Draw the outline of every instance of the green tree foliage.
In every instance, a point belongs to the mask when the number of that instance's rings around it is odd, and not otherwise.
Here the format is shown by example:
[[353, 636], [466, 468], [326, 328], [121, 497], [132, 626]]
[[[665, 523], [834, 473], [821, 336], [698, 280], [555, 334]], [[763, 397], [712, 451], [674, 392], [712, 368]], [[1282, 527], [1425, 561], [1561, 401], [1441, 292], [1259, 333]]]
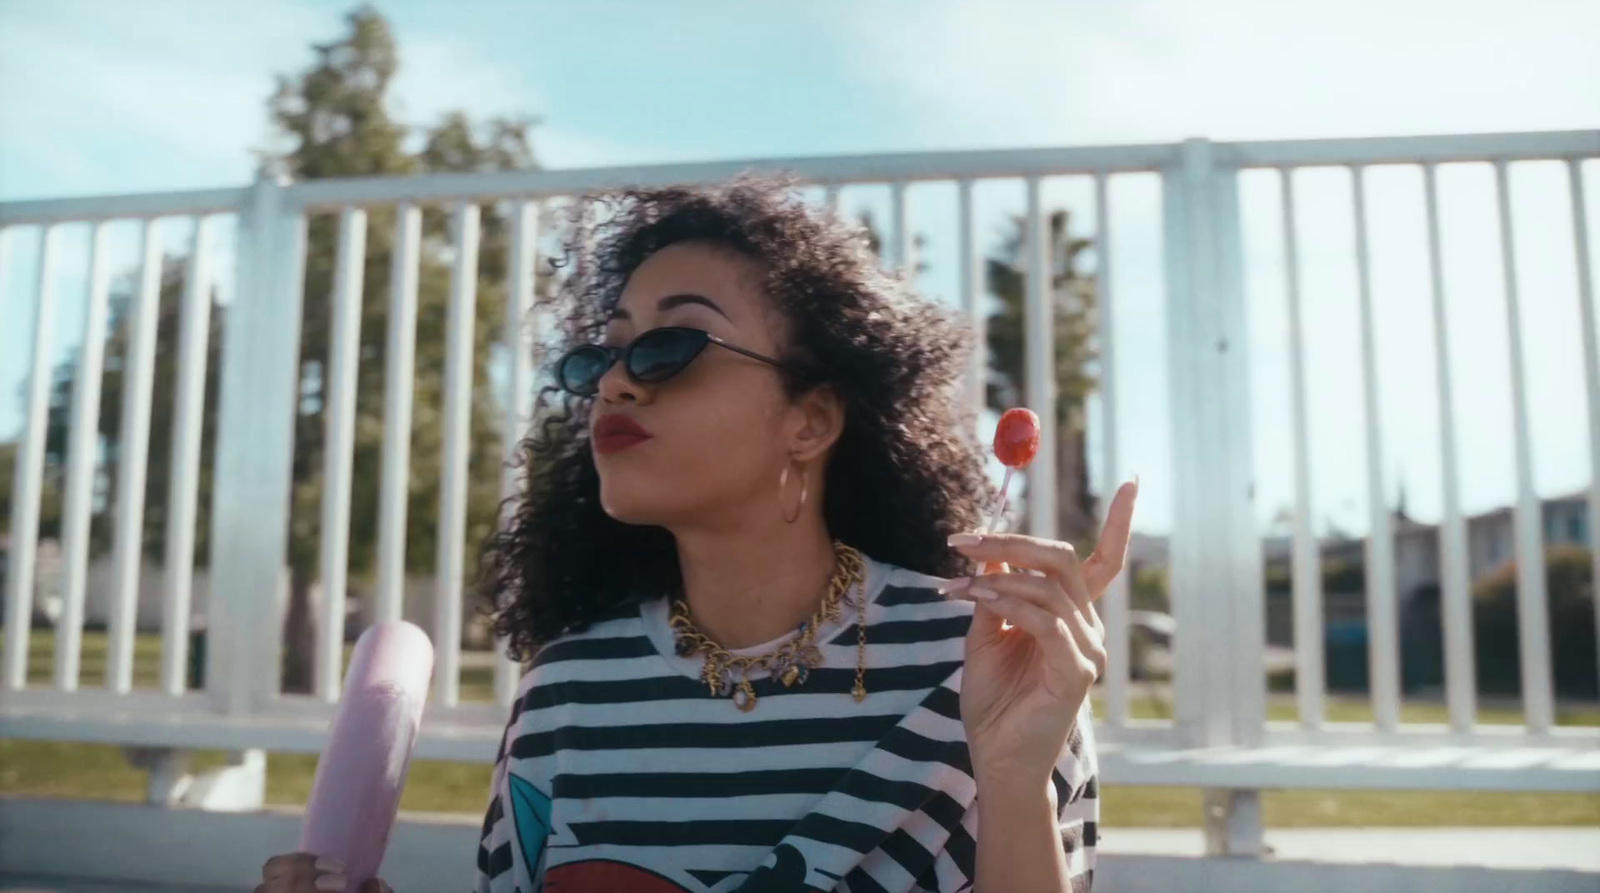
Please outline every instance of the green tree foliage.
[[[1071, 234], [1069, 211], [1057, 209], [1048, 216], [1048, 253], [1055, 326], [1057, 528], [1057, 535], [1081, 546], [1092, 545], [1098, 534], [1094, 497], [1088, 482], [1085, 403], [1098, 384], [1092, 366], [1097, 360], [1096, 335], [1098, 303], [1094, 279], [1083, 271], [1083, 260], [1092, 247], [1091, 240]], [[998, 411], [1032, 402], [1026, 391], [1025, 364], [1026, 220], [1015, 216], [986, 265], [987, 288], [999, 301], [999, 309], [988, 318], [988, 354], [991, 373], [986, 397], [990, 407]]]
[[[1591, 558], [1587, 548], [1563, 543], [1546, 549], [1545, 560], [1553, 682], [1559, 696], [1593, 698], [1596, 692], [1596, 631], [1593, 617], [1596, 600]], [[1473, 587], [1474, 640], [1479, 689], [1487, 693], [1516, 693], [1521, 689], [1517, 603], [1517, 564], [1509, 561], [1479, 579]]]
[[[306, 71], [279, 79], [267, 106], [279, 143], [262, 160], [296, 180], [518, 169], [536, 166], [531, 144], [532, 119], [494, 119], [480, 125], [456, 111], [429, 127], [414, 129], [389, 117], [388, 92], [401, 60], [388, 22], [368, 6], [346, 16], [347, 30], [337, 41], [315, 46], [316, 60]], [[339, 221], [337, 214], [317, 213], [308, 222], [288, 563], [291, 570], [284, 689], [308, 690], [315, 632], [309, 593], [318, 576], [324, 462], [324, 370], [328, 357]], [[407, 572], [428, 573], [435, 564], [447, 319], [453, 251], [448, 208], [424, 208], [419, 280], [407, 535]], [[368, 579], [376, 558], [391, 260], [396, 214], [389, 206], [368, 209], [357, 387], [350, 551], [351, 582]], [[501, 460], [502, 409], [489, 379], [490, 360], [503, 337], [510, 219], [499, 207], [482, 208], [472, 379], [467, 548], [487, 537], [496, 520]], [[176, 361], [177, 322], [184, 275], [181, 260], [171, 257], [164, 262], [152, 420], [144, 545], [153, 560], [163, 557]], [[120, 282], [112, 301], [99, 428], [106, 450], [106, 477], [114, 483], [120, 449], [121, 371], [129, 330], [129, 284]], [[205, 419], [196, 562], [208, 563], [210, 467], [226, 306], [213, 307]], [[47, 450], [47, 490], [54, 495], [65, 458], [74, 364], [67, 362], [57, 370]], [[107, 549], [111, 499], [97, 505], [95, 549]], [[48, 537], [60, 511], [46, 504], [44, 533]], [[7, 473], [0, 501], [8, 505], [11, 476]]]
[[[1085, 403], [1098, 384], [1092, 367], [1096, 360], [1097, 302], [1094, 279], [1083, 271], [1083, 259], [1092, 247], [1092, 240], [1071, 235], [1069, 211], [1057, 210], [1049, 215], [1049, 251], [1051, 270], [1051, 294], [1055, 315], [1056, 413], [1058, 421], [1056, 470], [1058, 494], [1057, 535], [1081, 546], [1092, 546], [1098, 535], [1095, 500], [1087, 476]], [[987, 321], [989, 381], [985, 396], [988, 406], [998, 412], [1014, 406], [1029, 405], [1024, 372], [1025, 342], [1026, 220], [1013, 216], [986, 265], [986, 283], [1000, 305]], [[868, 249], [882, 256], [883, 237], [870, 211], [863, 211], [857, 218], [865, 230]], [[916, 273], [927, 270], [919, 250]], [[926, 243], [919, 234], [912, 241], [918, 250]]]

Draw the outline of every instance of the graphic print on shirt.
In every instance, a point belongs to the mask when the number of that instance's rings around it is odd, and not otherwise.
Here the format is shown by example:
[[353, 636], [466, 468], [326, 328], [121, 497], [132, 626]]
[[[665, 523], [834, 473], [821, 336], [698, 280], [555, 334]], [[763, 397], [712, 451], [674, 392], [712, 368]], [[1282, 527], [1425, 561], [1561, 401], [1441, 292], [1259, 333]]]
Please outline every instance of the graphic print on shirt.
[[508, 779], [515, 834], [530, 876], [537, 871], [550, 831], [551, 799], [526, 780], [511, 773]]
[[516, 836], [525, 864], [539, 891], [546, 893], [604, 893], [608, 891], [625, 890], [635, 893], [695, 893], [656, 873], [624, 862], [612, 860], [584, 860], [564, 863], [550, 867], [540, 877], [536, 875], [551, 832], [551, 799], [526, 780], [513, 774], [508, 779]]

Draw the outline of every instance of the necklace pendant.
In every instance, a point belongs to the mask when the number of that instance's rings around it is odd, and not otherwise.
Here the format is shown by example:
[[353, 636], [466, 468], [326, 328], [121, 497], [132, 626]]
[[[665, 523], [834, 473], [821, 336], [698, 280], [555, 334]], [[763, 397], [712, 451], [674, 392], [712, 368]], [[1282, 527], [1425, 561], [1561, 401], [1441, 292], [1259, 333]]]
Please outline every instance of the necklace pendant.
[[757, 699], [753, 688], [747, 679], [740, 682], [733, 696], [734, 703], [741, 712], [748, 712], [755, 707]]
[[865, 699], [867, 692], [863, 684], [858, 681], [852, 691], [852, 695], [855, 701], [859, 703]]
[[708, 685], [711, 695], [715, 697], [722, 697], [727, 695], [732, 687], [731, 675], [726, 668], [719, 669], [707, 667], [701, 677]]
[[782, 675], [782, 682], [786, 687], [790, 687], [800, 679], [801, 671], [799, 667], [791, 665], [786, 669]]

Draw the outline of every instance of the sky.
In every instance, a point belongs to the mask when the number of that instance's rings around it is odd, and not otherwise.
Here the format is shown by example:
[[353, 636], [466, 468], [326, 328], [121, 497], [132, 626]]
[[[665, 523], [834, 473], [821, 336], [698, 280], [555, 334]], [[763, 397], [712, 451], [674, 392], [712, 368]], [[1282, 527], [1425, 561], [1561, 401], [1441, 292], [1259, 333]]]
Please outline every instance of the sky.
[[[429, 123], [448, 110], [539, 116], [535, 152], [547, 168], [875, 152], [1095, 144], [1591, 129], [1600, 127], [1600, 5], [1587, 0], [1492, 2], [1179, 0], [938, 2], [934, 0], [447, 2], [377, 2], [394, 27], [402, 59], [391, 112], [408, 123]], [[290, 0], [239, 7], [199, 0], [0, 0], [0, 201], [240, 185], [253, 175], [252, 149], [272, 144], [263, 105], [276, 76], [305, 68], [312, 43], [337, 37], [350, 4]], [[1314, 510], [1320, 526], [1360, 532], [1366, 513], [1363, 406], [1349, 174], [1318, 168], [1296, 176], [1310, 400]], [[1492, 178], [1484, 166], [1448, 166], [1439, 173], [1463, 500], [1469, 512], [1505, 504], [1514, 496], [1507, 329]], [[1409, 510], [1426, 520], [1439, 516], [1438, 429], [1420, 175], [1412, 168], [1378, 168], [1367, 175], [1386, 492], [1405, 488]], [[1536, 489], [1548, 497], [1589, 485], [1571, 209], [1559, 166], [1514, 165], [1511, 180]], [[1173, 459], [1168, 410], [1159, 184], [1152, 176], [1114, 177], [1110, 191], [1112, 311], [1117, 332], [1118, 470], [1143, 477], [1139, 526], [1156, 531], [1170, 523]], [[1242, 177], [1258, 503], [1264, 521], [1293, 500], [1282, 238], [1275, 174]], [[38, 233], [23, 227], [8, 236], [10, 262], [0, 272], [0, 439], [16, 436], [32, 326]], [[955, 188], [938, 182], [912, 188], [912, 225], [927, 237], [921, 286], [938, 301], [955, 295]], [[88, 233], [69, 227], [53, 277], [58, 308], [53, 354], [65, 359], [81, 339]], [[988, 244], [1024, 200], [1020, 182], [1000, 180], [978, 188], [978, 231]], [[1045, 197], [1072, 210], [1075, 230], [1093, 237], [1093, 189], [1085, 180], [1049, 179]], [[109, 244], [120, 267], [137, 257], [136, 227], [116, 224]], [[1600, 166], [1585, 168], [1591, 234], [1600, 231]], [[885, 188], [847, 190], [845, 207], [884, 210]], [[191, 225], [169, 220], [159, 230], [169, 251], [183, 250]], [[1105, 444], [1098, 424], [1090, 432], [1096, 467]]]

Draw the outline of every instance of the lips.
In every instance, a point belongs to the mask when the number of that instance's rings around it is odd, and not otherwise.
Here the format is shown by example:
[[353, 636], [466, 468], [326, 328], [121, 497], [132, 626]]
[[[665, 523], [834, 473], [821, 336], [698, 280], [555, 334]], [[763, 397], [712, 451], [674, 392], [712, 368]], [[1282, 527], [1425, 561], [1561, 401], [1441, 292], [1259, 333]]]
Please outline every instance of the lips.
[[609, 454], [622, 451], [651, 439], [652, 435], [636, 421], [622, 414], [608, 414], [597, 419], [594, 424], [592, 434], [592, 442], [596, 453]]

